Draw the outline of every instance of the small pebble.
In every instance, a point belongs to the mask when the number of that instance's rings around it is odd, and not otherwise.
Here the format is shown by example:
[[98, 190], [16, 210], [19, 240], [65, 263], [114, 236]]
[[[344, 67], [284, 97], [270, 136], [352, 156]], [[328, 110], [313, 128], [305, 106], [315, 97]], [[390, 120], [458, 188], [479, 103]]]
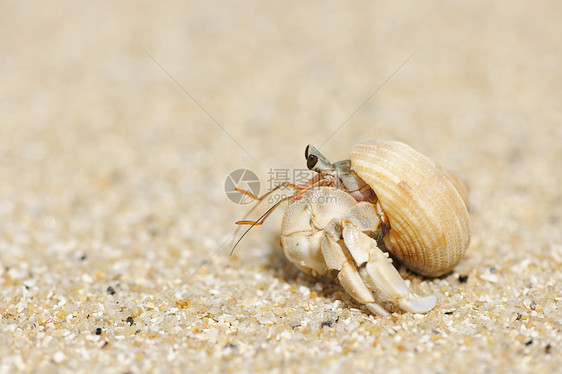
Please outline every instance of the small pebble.
[[328, 320], [329, 321], [323, 321], [321, 324], [321, 328], [326, 327], [324, 326], [331, 327], [333, 323], [333, 322]]
[[293, 320], [295, 321], [291, 321], [289, 324], [290, 327], [293, 328], [297, 327], [301, 325], [301, 322], [297, 320]]
[[100, 328], [96, 328], [95, 333], [97, 335], [101, 335], [102, 333], [102, 329]]
[[468, 277], [468, 275], [459, 275], [458, 279], [460, 283], [467, 283]]
[[132, 316], [129, 316], [126, 321], [127, 322], [130, 324], [131, 327], [134, 323], [134, 320]]
[[54, 355], [53, 358], [53, 362], [57, 364], [58, 364], [62, 363], [65, 359], [66, 358], [65, 354], [61, 351], [57, 351]]
[[532, 339], [528, 341], [524, 344], [527, 346], [531, 345], [533, 342], [533, 340]]
[[110, 285], [107, 289], [107, 291], [110, 295], [114, 295], [116, 292]]
[[546, 354], [550, 354], [551, 352], [552, 347], [551, 344], [547, 344], [545, 347], [545, 352]]
[[492, 273], [485, 273], [478, 276], [482, 279], [491, 283], [497, 283], [498, 281], [498, 277], [496, 274]]

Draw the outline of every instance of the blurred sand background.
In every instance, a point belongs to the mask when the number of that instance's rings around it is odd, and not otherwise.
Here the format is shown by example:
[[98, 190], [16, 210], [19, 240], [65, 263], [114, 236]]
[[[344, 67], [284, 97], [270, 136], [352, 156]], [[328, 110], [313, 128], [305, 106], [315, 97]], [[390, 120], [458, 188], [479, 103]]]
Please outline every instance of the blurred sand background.
[[[281, 2], [251, 1], [0, 2], [0, 372], [163, 372], [413, 372], [560, 372], [562, 363], [562, 229], [562, 3], [555, 1], [434, 1], [407, 3], [372, 1]], [[466, 257], [451, 275], [430, 280], [400, 269], [415, 293], [437, 295], [438, 306], [425, 316], [398, 312], [387, 318], [370, 315], [328, 279], [314, 279], [297, 271], [284, 257], [278, 243], [280, 212], [247, 236], [232, 257], [225, 246], [190, 279], [190, 275], [226, 240], [249, 207], [234, 204], [225, 196], [224, 183], [230, 171], [245, 167], [259, 174], [264, 193], [269, 170], [304, 168], [303, 148], [308, 144], [323, 145], [322, 152], [332, 160], [344, 159], [353, 143], [374, 138], [402, 140], [444, 165], [461, 173], [470, 184], [473, 237]]]

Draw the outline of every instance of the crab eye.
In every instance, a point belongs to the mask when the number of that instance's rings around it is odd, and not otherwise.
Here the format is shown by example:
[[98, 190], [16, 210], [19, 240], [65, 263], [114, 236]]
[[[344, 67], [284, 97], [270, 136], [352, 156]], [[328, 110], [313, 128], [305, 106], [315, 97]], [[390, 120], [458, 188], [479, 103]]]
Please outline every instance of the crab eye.
[[314, 168], [318, 161], [318, 157], [316, 155], [310, 154], [307, 158], [307, 166], [309, 170], [312, 170]]

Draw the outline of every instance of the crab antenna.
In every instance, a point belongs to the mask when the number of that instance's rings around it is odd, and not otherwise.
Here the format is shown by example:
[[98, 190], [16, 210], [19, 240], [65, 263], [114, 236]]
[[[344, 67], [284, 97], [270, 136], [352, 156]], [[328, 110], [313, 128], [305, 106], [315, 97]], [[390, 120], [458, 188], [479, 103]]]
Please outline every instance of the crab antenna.
[[[263, 215], [258, 218], [258, 220], [254, 221], [250, 226], [242, 235], [237, 241], [233, 247], [230, 253], [230, 255], [232, 255], [235, 249], [244, 237], [248, 234], [251, 229], [257, 225], [261, 225], [266, 218], [282, 203], [287, 200], [293, 197], [294, 196], [289, 196], [279, 201], [267, 210]], [[240, 228], [236, 230], [236, 234], [237, 233]]]
[[[319, 174], [302, 186], [286, 182], [278, 185], [270, 191], [259, 198], [248, 191], [240, 190], [236, 190], [258, 201], [259, 202], [245, 214], [242, 220], [236, 222], [237, 225], [249, 224], [250, 226], [235, 243], [230, 253], [231, 256], [235, 249], [241, 241], [249, 232], [254, 226], [261, 225], [274, 210], [283, 202], [293, 198], [297, 198], [310, 189], [318, 186], [323, 185], [323, 178], [328, 174], [333, 174], [334, 169], [332, 164], [312, 145], [308, 145], [305, 150], [305, 156], [307, 160], [307, 167], [311, 170]], [[270, 194], [282, 187], [289, 187], [298, 191], [294, 194], [286, 197], [277, 202], [255, 221], [249, 221], [243, 220], [247, 217], [255, 210], [261, 201]], [[236, 236], [241, 227], [235, 230], [234, 235]]]

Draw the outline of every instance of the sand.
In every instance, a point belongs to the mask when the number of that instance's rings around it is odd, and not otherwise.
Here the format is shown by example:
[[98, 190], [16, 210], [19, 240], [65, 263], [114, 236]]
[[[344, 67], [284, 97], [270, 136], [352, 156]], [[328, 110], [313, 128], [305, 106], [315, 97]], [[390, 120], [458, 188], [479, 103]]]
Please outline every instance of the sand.
[[[50, 372], [157, 373], [182, 372], [266, 372], [270, 373], [393, 372], [441, 373], [562, 372], [562, 321], [562, 105], [562, 6], [559, 1], [427, 2], [406, 5], [393, 2], [193, 2], [0, 2], [0, 293], [0, 373]], [[388, 318], [372, 315], [329, 278], [314, 278], [297, 270], [284, 256], [278, 243], [282, 206], [262, 226], [251, 230], [230, 257], [231, 233], [251, 206], [232, 203], [225, 193], [225, 179], [240, 167], [257, 173], [262, 192], [306, 168], [303, 152], [306, 144], [315, 144], [332, 160], [345, 159], [353, 143], [375, 138], [401, 140], [463, 176], [469, 184], [472, 238], [468, 251], [453, 273], [437, 279], [424, 278], [400, 267], [400, 272], [415, 293], [438, 296], [437, 306], [426, 315], [394, 311]]]

